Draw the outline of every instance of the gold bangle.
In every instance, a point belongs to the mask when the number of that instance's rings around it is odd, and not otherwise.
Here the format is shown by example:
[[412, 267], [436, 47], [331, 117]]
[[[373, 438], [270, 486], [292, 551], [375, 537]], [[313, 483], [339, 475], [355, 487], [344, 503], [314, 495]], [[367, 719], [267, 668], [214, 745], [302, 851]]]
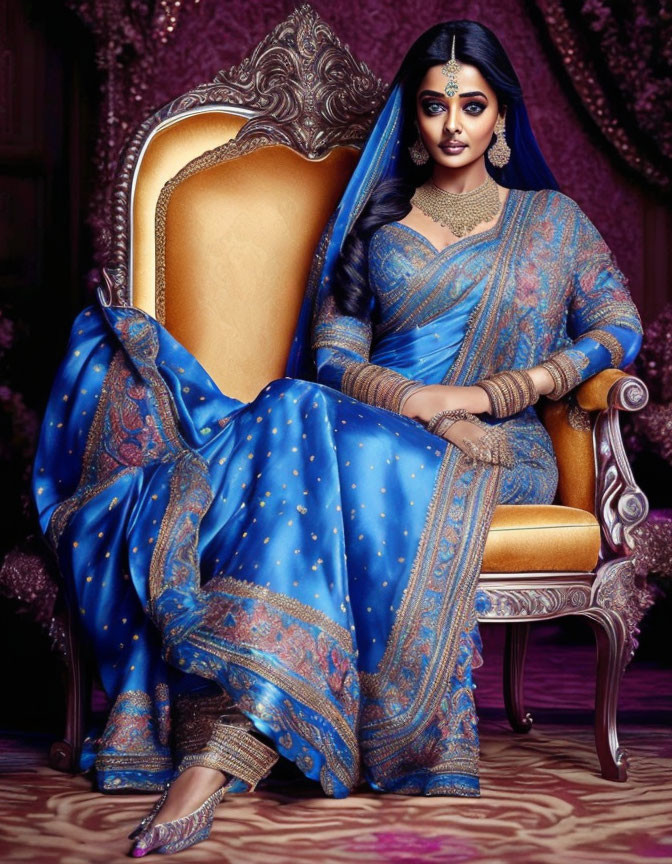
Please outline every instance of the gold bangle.
[[475, 384], [487, 393], [491, 406], [491, 414], [498, 418], [507, 417], [518, 413], [538, 401], [539, 396], [532, 378], [526, 370], [507, 370], [490, 375]]
[[474, 421], [478, 422], [476, 417], [464, 409], [457, 409], [453, 410], [444, 410], [434, 414], [427, 423], [426, 427], [428, 431], [441, 437], [445, 431], [456, 422], [461, 420]]
[[400, 414], [406, 400], [413, 392], [424, 387], [424, 383], [409, 379], [398, 373], [380, 366], [368, 363], [354, 363], [347, 366], [343, 375], [341, 385], [342, 391], [348, 395], [363, 402]]
[[575, 365], [567, 355], [561, 352], [554, 355], [540, 366], [550, 373], [554, 384], [553, 389], [546, 396], [551, 400], [556, 401], [560, 399], [569, 392], [581, 382], [581, 376]]

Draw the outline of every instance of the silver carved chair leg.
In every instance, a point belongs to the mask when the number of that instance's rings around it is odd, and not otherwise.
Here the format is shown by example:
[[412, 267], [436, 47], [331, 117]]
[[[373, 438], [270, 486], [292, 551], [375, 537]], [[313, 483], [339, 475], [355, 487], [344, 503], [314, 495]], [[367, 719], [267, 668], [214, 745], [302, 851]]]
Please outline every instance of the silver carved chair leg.
[[595, 724], [596, 745], [603, 778], [623, 782], [627, 776], [627, 755], [619, 746], [617, 731], [617, 711], [621, 679], [636, 649], [640, 623], [647, 609], [653, 601], [653, 590], [643, 577], [637, 576], [632, 558], [635, 547], [634, 531], [648, 516], [648, 501], [634, 479], [621, 436], [619, 411], [638, 411], [648, 402], [648, 392], [643, 382], [631, 376], [624, 375], [611, 386], [607, 395], [606, 406], [597, 417], [593, 431], [597, 469], [596, 486], [596, 508], [599, 513], [603, 537], [601, 559], [592, 588], [590, 607], [581, 613], [590, 620], [597, 641], [597, 670]]
[[589, 619], [596, 637], [597, 649], [597, 672], [595, 718], [595, 738], [602, 774], [607, 780], [624, 781], [627, 776], [627, 754], [619, 747], [617, 729], [617, 709], [621, 681], [625, 670], [635, 651], [640, 622], [653, 597], [653, 592], [644, 579], [637, 576], [631, 559], [623, 557], [608, 561], [599, 568], [592, 590], [592, 604], [580, 614]]
[[627, 635], [625, 622], [617, 612], [607, 609], [592, 608], [584, 613], [589, 619], [595, 635], [597, 651], [597, 674], [595, 704], [595, 740], [602, 776], [606, 779], [614, 781], [625, 781], [627, 777], [627, 754], [619, 745], [617, 727], [617, 711], [621, 680], [626, 666]]
[[507, 623], [504, 656], [504, 676], [503, 681], [505, 706], [508, 719], [513, 731], [520, 733], [526, 733], [531, 729], [533, 722], [531, 715], [525, 712], [524, 703], [524, 665], [527, 649], [530, 625], [526, 622], [521, 623]]

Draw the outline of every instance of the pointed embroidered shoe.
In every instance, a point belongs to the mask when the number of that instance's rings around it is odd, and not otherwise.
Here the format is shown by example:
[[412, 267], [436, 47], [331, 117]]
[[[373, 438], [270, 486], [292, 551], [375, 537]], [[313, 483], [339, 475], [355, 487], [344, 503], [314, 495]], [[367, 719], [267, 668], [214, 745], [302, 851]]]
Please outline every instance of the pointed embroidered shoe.
[[212, 827], [216, 807], [221, 802], [226, 784], [225, 782], [193, 812], [172, 821], [149, 826], [138, 835], [134, 833], [137, 838], [130, 855], [136, 858], [143, 857], [151, 852], [159, 854], [172, 854], [183, 850], [208, 838]]
[[142, 819], [134, 830], [128, 835], [128, 839], [134, 839], [140, 835], [152, 822], [161, 808], [164, 804], [167, 798], [170, 786], [170, 784], [168, 784], [162, 794], [157, 800], [151, 811]]

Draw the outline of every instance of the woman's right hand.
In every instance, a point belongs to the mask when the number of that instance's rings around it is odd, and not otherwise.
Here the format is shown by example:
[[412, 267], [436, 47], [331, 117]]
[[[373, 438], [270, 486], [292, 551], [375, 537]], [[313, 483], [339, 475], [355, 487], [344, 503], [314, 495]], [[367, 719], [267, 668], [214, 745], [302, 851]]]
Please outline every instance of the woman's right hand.
[[437, 414], [443, 411], [463, 409], [473, 414], [477, 414], [489, 412], [491, 408], [487, 394], [482, 388], [477, 386], [427, 385], [411, 394], [403, 405], [402, 414], [413, 419], [426, 423]]

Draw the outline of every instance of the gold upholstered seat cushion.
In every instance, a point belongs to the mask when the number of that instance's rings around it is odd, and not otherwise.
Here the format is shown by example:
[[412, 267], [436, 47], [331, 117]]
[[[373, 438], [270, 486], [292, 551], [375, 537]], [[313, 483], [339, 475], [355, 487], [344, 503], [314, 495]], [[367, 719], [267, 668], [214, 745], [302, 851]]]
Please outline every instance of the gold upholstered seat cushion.
[[509, 573], [552, 571], [560, 572], [593, 570], [597, 564], [600, 545], [600, 527], [594, 515], [581, 509], [557, 505], [500, 505], [496, 508], [486, 543], [482, 567], [484, 573]]

